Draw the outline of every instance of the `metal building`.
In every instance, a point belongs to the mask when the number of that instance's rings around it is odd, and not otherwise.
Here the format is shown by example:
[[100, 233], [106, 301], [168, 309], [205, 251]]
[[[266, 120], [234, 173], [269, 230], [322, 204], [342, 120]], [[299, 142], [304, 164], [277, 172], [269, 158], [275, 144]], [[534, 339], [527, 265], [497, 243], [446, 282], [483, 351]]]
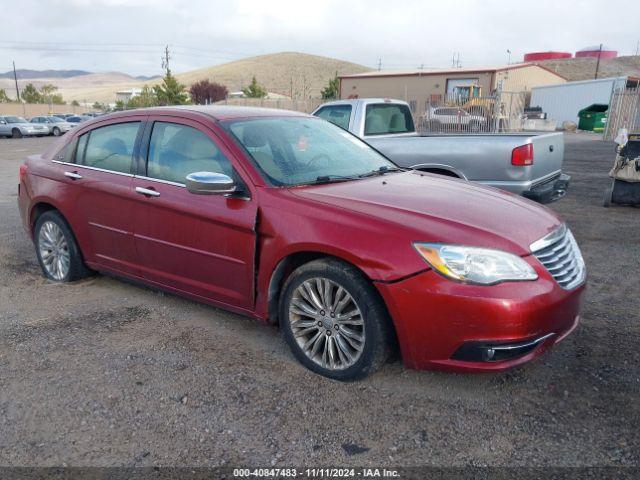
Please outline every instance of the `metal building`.
[[610, 104], [613, 92], [617, 89], [633, 88], [638, 85], [638, 79], [625, 76], [591, 80], [567, 82], [565, 83], [533, 87], [531, 91], [530, 107], [541, 107], [547, 114], [547, 118], [555, 120], [557, 128], [561, 126], [564, 121], [571, 121], [577, 124], [579, 120], [578, 114], [580, 110], [593, 104]]

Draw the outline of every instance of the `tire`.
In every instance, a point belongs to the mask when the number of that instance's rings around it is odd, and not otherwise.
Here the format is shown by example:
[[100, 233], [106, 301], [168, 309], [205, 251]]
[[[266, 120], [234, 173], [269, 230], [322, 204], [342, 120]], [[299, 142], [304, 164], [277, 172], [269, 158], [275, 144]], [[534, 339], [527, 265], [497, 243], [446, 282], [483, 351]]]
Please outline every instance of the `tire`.
[[13, 129], [12, 130], [12, 138], [22, 138], [23, 136], [22, 132], [19, 129], [15, 128]]
[[[279, 317], [282, 333], [294, 356], [306, 367], [316, 373], [335, 380], [348, 381], [362, 378], [378, 370], [390, 355], [394, 332], [385, 306], [375, 289], [362, 273], [347, 263], [332, 259], [322, 259], [305, 264], [294, 271], [286, 281], [280, 299]], [[314, 303], [307, 289], [314, 288], [319, 303]], [[321, 299], [320, 288], [323, 293], [328, 291], [330, 300]], [[334, 317], [331, 304], [338, 306]], [[349, 317], [345, 315], [355, 311], [360, 313]], [[341, 321], [338, 312], [345, 316]], [[305, 311], [300, 310], [299, 305], [303, 305]], [[310, 310], [316, 310], [312, 316]]]
[[[62, 215], [56, 211], [47, 211], [37, 219], [34, 230], [34, 243], [38, 260], [44, 276], [50, 280], [62, 283], [72, 282], [89, 276], [91, 272], [85, 265], [74, 235]], [[67, 256], [67, 262], [56, 263], [55, 258]], [[61, 236], [57, 242], [51, 240], [56, 240], [58, 234]], [[48, 249], [50, 256], [46, 255]]]
[[61, 135], [61, 131], [58, 127], [54, 127], [52, 131], [53, 135], [57, 137]]

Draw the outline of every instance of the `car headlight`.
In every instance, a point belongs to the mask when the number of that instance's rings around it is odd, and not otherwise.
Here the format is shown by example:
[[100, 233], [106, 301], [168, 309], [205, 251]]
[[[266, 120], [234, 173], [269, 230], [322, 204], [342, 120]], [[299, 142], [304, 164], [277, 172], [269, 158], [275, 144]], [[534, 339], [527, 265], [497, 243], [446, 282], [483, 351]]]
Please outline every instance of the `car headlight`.
[[485, 285], [490, 285], [506, 281], [515, 281], [536, 280], [538, 276], [534, 269], [521, 258], [513, 254], [498, 250], [475, 247], [430, 243], [414, 243], [415, 249], [434, 270], [446, 277], [461, 282]]

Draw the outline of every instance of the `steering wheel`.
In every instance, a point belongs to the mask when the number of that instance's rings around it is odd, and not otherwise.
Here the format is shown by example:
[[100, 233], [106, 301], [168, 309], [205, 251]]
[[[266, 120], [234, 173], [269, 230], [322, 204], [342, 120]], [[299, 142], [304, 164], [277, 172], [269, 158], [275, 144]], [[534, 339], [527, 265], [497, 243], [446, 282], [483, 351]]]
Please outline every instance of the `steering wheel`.
[[320, 166], [320, 165], [323, 160], [325, 164], [328, 165], [331, 163], [332, 159], [327, 154], [323, 153], [319, 153], [310, 159], [306, 166], [310, 169], [314, 169], [314, 167], [316, 167]]

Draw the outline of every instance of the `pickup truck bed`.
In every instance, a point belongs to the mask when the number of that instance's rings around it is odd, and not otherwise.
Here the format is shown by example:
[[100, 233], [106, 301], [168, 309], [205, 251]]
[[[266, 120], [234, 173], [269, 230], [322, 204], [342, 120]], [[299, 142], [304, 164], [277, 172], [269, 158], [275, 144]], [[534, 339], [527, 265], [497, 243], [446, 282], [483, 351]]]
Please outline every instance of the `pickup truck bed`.
[[[355, 99], [332, 102], [320, 106], [313, 114], [333, 122], [355, 134], [401, 167], [417, 169], [461, 178], [512, 192], [543, 203], [547, 203], [563, 197], [568, 187], [570, 177], [561, 173], [564, 154], [564, 139], [562, 133], [441, 134], [416, 134], [408, 103], [396, 100], [380, 99]], [[517, 162], [516, 153], [526, 151], [526, 161]]]

